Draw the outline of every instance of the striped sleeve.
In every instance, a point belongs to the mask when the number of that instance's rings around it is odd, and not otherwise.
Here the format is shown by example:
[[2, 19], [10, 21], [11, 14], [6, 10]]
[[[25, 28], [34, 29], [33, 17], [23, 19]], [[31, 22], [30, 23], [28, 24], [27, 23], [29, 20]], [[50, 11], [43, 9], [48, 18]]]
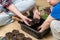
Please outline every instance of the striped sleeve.
[[12, 0], [2, 0], [2, 3], [1, 3], [4, 7], [8, 7], [12, 2]]

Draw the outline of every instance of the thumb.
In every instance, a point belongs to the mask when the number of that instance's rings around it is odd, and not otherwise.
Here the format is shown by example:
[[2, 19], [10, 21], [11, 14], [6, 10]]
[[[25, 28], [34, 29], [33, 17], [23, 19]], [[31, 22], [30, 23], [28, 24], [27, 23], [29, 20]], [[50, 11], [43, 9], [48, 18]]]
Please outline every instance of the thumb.
[[42, 27], [38, 27], [37, 30], [39, 31], [41, 28]]
[[43, 32], [44, 30], [42, 27], [39, 31], [39, 32]]

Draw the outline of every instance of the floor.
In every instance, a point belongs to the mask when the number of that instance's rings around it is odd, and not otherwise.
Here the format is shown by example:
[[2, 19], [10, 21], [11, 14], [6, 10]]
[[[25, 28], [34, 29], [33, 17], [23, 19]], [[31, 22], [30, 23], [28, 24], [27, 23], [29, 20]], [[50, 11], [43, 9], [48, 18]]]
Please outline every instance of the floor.
[[[8, 32], [10, 32], [15, 29], [20, 31], [20, 32], [25, 34], [25, 36], [33, 38], [31, 39], [34, 40], [53, 40], [53, 38], [51, 32], [43, 38], [41, 39], [37, 39], [34, 37], [25, 32], [21, 30], [21, 28], [20, 24], [16, 21], [8, 25], [0, 27], [0, 37], [3, 36], [1, 37], [6, 36], [4, 35]], [[42, 8], [49, 6], [51, 6], [45, 1], [47, 0], [36, 0], [36, 4]]]
[[16, 21], [10, 24], [0, 28], [0, 37], [3, 36], [4, 37], [7, 32], [10, 32], [15, 29], [20, 31], [20, 33], [24, 33], [26, 37], [30, 37], [34, 40], [53, 40], [52, 34], [50, 33], [43, 38], [41, 39], [37, 39], [34, 37], [25, 32], [21, 30], [21, 28], [20, 24]]

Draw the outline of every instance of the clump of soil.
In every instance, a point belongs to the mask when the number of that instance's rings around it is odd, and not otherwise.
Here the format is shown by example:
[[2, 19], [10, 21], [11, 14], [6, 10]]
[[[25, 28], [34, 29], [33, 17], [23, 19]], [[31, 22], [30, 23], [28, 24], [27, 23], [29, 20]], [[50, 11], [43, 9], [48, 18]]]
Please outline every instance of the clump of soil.
[[22, 33], [18, 34], [17, 33], [16, 38], [19, 40], [24, 40], [22, 39], [26, 36]]
[[19, 34], [19, 31], [18, 30], [14, 30], [11, 32], [15, 35]]
[[26, 36], [22, 33], [18, 33], [20, 32], [18, 30], [14, 30], [11, 32], [6, 33], [6, 34], [5, 36], [6, 40], [33, 40], [31, 38], [25, 37]]
[[6, 36], [5, 36], [7, 40], [11, 40], [15, 39], [14, 36], [15, 35], [11, 32], [6, 33]]
[[37, 31], [39, 31], [37, 29], [41, 24], [42, 26], [42, 24], [45, 20], [41, 18], [40, 20], [35, 20], [36, 23], [33, 25], [29, 27], [33, 29]]

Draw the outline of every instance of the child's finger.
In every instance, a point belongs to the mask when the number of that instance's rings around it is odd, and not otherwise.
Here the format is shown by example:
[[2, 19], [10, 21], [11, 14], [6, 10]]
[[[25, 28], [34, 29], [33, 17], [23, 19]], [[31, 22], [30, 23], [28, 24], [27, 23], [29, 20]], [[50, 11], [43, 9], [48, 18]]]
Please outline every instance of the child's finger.
[[41, 28], [42, 27], [38, 27], [37, 30], [39, 31]]
[[44, 30], [42, 27], [39, 31], [39, 32], [43, 32]]

